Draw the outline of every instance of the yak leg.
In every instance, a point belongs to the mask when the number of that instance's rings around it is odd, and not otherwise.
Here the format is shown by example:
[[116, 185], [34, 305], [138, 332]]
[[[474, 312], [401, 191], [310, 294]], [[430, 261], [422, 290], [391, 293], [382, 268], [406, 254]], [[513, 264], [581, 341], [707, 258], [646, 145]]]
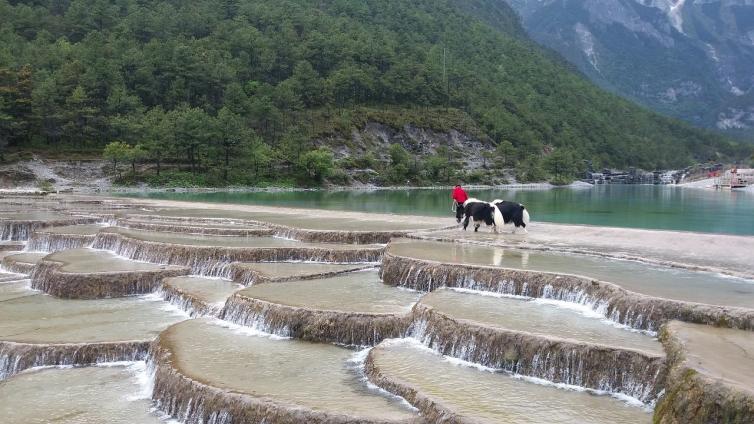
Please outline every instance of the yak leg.
[[463, 229], [465, 232], [469, 224], [470, 216], [467, 215], [464, 220], [463, 223]]

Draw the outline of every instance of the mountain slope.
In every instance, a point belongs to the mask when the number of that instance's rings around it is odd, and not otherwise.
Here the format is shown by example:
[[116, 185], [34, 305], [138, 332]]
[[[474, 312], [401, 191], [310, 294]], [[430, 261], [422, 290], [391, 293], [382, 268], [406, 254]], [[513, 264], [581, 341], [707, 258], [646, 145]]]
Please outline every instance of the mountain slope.
[[523, 35], [514, 13], [496, 0], [417, 0], [315, 1], [299, 0], [218, 0], [178, 1], [38, 0], [30, 4], [0, 0], [0, 71], [4, 109], [7, 140], [17, 148], [30, 145], [101, 146], [113, 140], [144, 145], [153, 161], [187, 161], [195, 172], [213, 167], [263, 170], [276, 178], [302, 163], [302, 155], [326, 139], [352, 143], [348, 136], [375, 118], [395, 127], [412, 124], [443, 131], [458, 130], [488, 144], [508, 140], [516, 147], [516, 161], [530, 166], [554, 151], [563, 150], [571, 163], [585, 158], [605, 166], [667, 167], [743, 154], [741, 149], [724, 138], [658, 115], [601, 90], [568, 69]]
[[525, 28], [533, 38], [563, 54], [591, 79], [605, 88], [633, 99], [663, 113], [681, 118], [696, 125], [728, 130], [754, 130], [754, 0], [510, 0], [512, 6], [522, 14]]

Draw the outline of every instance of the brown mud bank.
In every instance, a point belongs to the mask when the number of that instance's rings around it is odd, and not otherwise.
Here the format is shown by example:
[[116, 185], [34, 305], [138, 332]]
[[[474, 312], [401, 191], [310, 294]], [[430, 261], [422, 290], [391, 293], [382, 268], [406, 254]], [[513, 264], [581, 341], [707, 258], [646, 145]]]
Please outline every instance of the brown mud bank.
[[298, 261], [344, 263], [365, 263], [378, 262], [384, 253], [385, 247], [343, 248], [335, 245], [330, 248], [322, 247], [235, 247], [184, 245], [155, 241], [140, 240], [114, 231], [104, 230], [97, 235], [92, 247], [112, 251], [119, 255], [135, 260], [190, 267], [193, 273], [206, 276], [230, 277], [230, 264], [234, 262], [273, 262]]
[[4, 341], [0, 341], [0, 380], [7, 378], [22, 371], [33, 367], [69, 365], [78, 366], [109, 362], [145, 360], [149, 346], [149, 341], [106, 342], [90, 343], [38, 344]]
[[560, 300], [588, 305], [609, 319], [636, 329], [656, 331], [666, 322], [674, 319], [688, 322], [743, 329], [754, 330], [754, 309], [710, 305], [656, 298], [628, 291], [614, 284], [573, 275], [519, 270], [496, 267], [441, 263], [398, 256], [385, 253], [380, 273], [382, 279], [387, 284], [423, 291], [432, 291], [441, 287], [455, 287], [513, 295]]
[[754, 423], [754, 360], [752, 356], [754, 349], [754, 339], [749, 332], [692, 325], [678, 322], [671, 322], [663, 328], [660, 337], [668, 354], [668, 364], [669, 370], [665, 392], [655, 408], [654, 422], [665, 424], [698, 423]]
[[665, 357], [660, 354], [539, 335], [521, 331], [493, 327], [452, 317], [420, 303], [414, 307], [413, 314], [414, 323], [409, 334], [439, 353], [473, 363], [526, 376], [540, 378], [548, 381], [626, 395], [647, 403], [654, 401], [664, 385]]
[[372, 346], [385, 339], [402, 337], [406, 332], [411, 322], [410, 314], [387, 314], [324, 310], [278, 304], [253, 298], [237, 293], [229, 299], [220, 315], [220, 318], [237, 324], [256, 328], [262, 331], [286, 337], [290, 337], [315, 342], [328, 342], [358, 346]]
[[[187, 275], [190, 271], [187, 267], [147, 264], [123, 264], [128, 260], [117, 258], [113, 261], [112, 254], [85, 249], [76, 249], [52, 254], [46, 257], [37, 264], [31, 274], [32, 288], [43, 291], [57, 297], [71, 299], [95, 299], [121, 297], [149, 293], [155, 290], [159, 285], [163, 278]], [[72, 272], [65, 269], [78, 260], [85, 261], [81, 266], [92, 270], [90, 271], [76, 267]], [[102, 259], [99, 270], [94, 266], [83, 265]], [[119, 265], [124, 267], [119, 270]], [[80, 252], [84, 254], [74, 255]]]

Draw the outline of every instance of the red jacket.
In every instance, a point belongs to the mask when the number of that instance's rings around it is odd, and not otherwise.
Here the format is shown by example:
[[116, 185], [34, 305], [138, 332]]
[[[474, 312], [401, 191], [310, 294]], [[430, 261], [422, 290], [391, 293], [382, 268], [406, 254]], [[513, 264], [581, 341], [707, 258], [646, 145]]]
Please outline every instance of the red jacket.
[[452, 198], [457, 202], [461, 204], [462, 204], [469, 198], [466, 192], [460, 187], [455, 187], [452, 192]]

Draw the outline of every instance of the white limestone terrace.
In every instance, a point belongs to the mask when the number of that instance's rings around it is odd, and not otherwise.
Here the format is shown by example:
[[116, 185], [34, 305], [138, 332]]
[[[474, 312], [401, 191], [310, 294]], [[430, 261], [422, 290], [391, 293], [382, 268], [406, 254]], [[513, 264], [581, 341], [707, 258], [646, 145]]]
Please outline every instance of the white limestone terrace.
[[[426, 237], [490, 244], [528, 249], [562, 251], [638, 260], [658, 264], [700, 269], [750, 277], [754, 276], [751, 264], [754, 257], [754, 237], [674, 231], [668, 231], [544, 223], [535, 221], [530, 224], [528, 234], [516, 234], [504, 233], [496, 235], [488, 232], [463, 232], [455, 229], [429, 232], [421, 231]], [[297, 226], [297, 217], [306, 216], [312, 220], [337, 218], [343, 220], [380, 222], [387, 227], [391, 223], [398, 225], [413, 225], [415, 229], [448, 227], [455, 223], [454, 217], [432, 217], [276, 207], [264, 206], [138, 199], [139, 203], [152, 208], [174, 208], [222, 211], [245, 214], [250, 217], [270, 214], [288, 220], [287, 225]], [[337, 228], [338, 222], [332, 224]]]

